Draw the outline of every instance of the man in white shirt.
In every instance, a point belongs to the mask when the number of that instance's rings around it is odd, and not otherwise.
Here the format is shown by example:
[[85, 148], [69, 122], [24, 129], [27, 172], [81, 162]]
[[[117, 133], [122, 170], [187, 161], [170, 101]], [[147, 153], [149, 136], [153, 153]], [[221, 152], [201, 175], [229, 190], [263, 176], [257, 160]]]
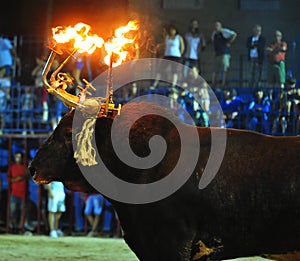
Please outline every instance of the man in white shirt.
[[266, 41], [265, 39], [261, 34], [262, 30], [262, 26], [257, 24], [253, 27], [253, 31], [252, 35], [247, 38], [246, 46], [248, 49], [249, 71], [249, 87], [259, 87], [261, 81], [263, 64], [264, 59], [265, 55], [265, 45]]

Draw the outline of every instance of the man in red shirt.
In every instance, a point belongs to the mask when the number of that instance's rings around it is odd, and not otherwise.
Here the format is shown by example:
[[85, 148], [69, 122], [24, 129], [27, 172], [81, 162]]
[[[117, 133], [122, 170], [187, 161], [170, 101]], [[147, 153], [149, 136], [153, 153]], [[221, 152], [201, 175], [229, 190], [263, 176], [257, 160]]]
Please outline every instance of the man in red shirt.
[[28, 177], [26, 173], [27, 167], [22, 161], [22, 154], [18, 151], [14, 156], [15, 163], [10, 166], [8, 170], [8, 176], [7, 176], [10, 188], [10, 217], [12, 224], [14, 230], [17, 230], [18, 226], [18, 221], [20, 220], [20, 216], [22, 212], [22, 209], [25, 203], [25, 200], [27, 196], [27, 191]]
[[287, 43], [284, 41], [282, 41], [282, 34], [279, 30], [275, 31], [275, 41], [269, 44], [266, 49], [267, 53], [268, 68], [267, 73], [268, 82], [270, 86], [270, 87], [274, 87], [278, 85], [282, 88], [284, 88], [285, 80], [286, 82], [285, 61], [285, 56], [287, 49]]

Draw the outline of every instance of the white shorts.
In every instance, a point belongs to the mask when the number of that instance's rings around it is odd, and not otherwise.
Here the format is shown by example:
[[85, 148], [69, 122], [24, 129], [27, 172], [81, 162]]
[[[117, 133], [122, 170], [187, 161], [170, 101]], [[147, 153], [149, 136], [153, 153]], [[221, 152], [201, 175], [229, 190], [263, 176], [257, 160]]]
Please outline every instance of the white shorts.
[[213, 64], [214, 68], [214, 72], [218, 72], [221, 71], [226, 72], [228, 69], [230, 65], [230, 58], [231, 58], [230, 54], [222, 54], [224, 55], [215, 56], [214, 58], [214, 62]]
[[65, 198], [65, 194], [60, 193], [56, 193], [51, 199], [49, 196], [48, 201], [48, 211], [51, 212], [64, 212], [66, 211], [65, 202], [64, 203]]

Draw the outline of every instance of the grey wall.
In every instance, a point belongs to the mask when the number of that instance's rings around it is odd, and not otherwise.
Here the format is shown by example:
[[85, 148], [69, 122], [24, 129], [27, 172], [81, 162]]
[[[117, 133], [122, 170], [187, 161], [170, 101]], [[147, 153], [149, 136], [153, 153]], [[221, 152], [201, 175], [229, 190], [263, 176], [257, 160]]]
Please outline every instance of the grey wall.
[[[147, 26], [153, 29], [155, 34], [158, 35], [161, 27], [164, 23], [174, 22], [179, 29], [180, 33], [184, 33], [187, 29], [190, 18], [197, 18], [200, 22], [200, 27], [206, 38], [210, 38], [211, 30], [212, 32], [213, 21], [218, 20], [222, 22], [223, 26], [234, 30], [238, 33], [238, 37], [232, 48], [232, 55], [235, 56], [246, 53], [245, 43], [247, 35], [251, 34], [253, 25], [259, 22], [263, 27], [263, 35], [267, 38], [267, 42], [272, 40], [273, 33], [277, 28], [283, 32], [284, 40], [290, 42], [300, 36], [300, 0], [280, 0], [280, 10], [241, 10], [239, 7], [239, 0], [204, 0], [204, 8], [196, 10], [167, 10], [162, 8], [162, 4], [163, 0], [129, 0], [129, 9], [133, 16], [139, 16], [142, 21], [148, 16], [150, 20], [146, 22]], [[210, 59], [213, 52], [210, 45], [203, 55], [203, 66], [207, 72], [210, 70]], [[291, 58], [291, 54], [288, 52], [287, 58]], [[291, 51], [291, 44], [290, 47], [289, 51]]]

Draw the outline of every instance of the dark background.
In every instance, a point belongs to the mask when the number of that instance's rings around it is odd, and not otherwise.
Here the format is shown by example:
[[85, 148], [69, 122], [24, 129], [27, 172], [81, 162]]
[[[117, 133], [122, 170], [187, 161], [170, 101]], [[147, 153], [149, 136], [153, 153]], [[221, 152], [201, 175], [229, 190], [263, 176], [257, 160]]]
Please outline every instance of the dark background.
[[91, 25], [95, 32], [100, 35], [102, 34], [109, 34], [113, 28], [117, 26], [128, 18], [127, 12], [128, 2], [127, 0], [116, 0], [112, 1], [106, 0], [49, 0], [45, 1], [37, 0], [11, 0], [6, 2], [7, 6], [0, 9], [0, 17], [1, 21], [0, 26], [0, 33], [7, 35], [46, 35], [49, 29], [58, 25], [73, 25], [79, 22], [83, 22]]

